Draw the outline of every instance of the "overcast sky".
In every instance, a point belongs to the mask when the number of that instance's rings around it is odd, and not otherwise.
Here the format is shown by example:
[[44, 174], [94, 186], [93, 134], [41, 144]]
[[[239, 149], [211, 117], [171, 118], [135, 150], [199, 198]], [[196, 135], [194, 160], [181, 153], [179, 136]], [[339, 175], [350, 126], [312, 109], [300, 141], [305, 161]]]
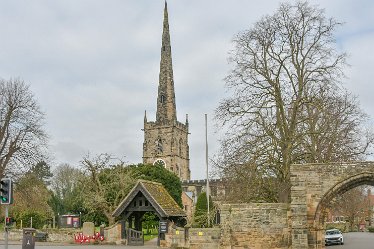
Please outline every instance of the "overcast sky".
[[[142, 163], [143, 123], [144, 111], [147, 110], [148, 121], [155, 120], [164, 0], [38, 0], [10, 1], [0, 0], [0, 77], [7, 79], [11, 77], [20, 77], [28, 83], [46, 115], [45, 127], [50, 137], [49, 148], [55, 165], [66, 162], [76, 167], [87, 153], [93, 155], [106, 152], [132, 163]], [[218, 150], [219, 133], [215, 133], [213, 115], [218, 103], [225, 95], [224, 78], [231, 66], [227, 63], [228, 52], [232, 47], [231, 40], [235, 34], [249, 28], [264, 15], [273, 13], [279, 5], [279, 1], [229, 0], [169, 0], [168, 5], [178, 120], [184, 122], [185, 114], [189, 114], [190, 131], [189, 142], [192, 179], [205, 178], [205, 158], [204, 113], [208, 113], [208, 134], [210, 157]], [[364, 111], [374, 118], [374, 66], [374, 0], [314, 0], [310, 3], [325, 9], [327, 17], [333, 17], [346, 23], [337, 33], [338, 48], [349, 53], [348, 63], [352, 66], [346, 70], [345, 87], [358, 96]]]

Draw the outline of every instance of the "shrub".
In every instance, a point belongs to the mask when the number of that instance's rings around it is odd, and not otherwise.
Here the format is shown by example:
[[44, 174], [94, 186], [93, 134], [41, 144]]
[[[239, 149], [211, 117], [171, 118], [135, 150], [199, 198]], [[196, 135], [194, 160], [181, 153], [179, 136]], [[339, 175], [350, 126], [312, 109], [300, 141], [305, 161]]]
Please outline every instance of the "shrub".
[[17, 224], [20, 224], [21, 219], [23, 227], [31, 227], [31, 216], [32, 218], [32, 227], [38, 229], [43, 228], [43, 225], [45, 225], [47, 220], [47, 217], [43, 214], [39, 212], [35, 211], [26, 211], [19, 213], [16, 218], [16, 219]]

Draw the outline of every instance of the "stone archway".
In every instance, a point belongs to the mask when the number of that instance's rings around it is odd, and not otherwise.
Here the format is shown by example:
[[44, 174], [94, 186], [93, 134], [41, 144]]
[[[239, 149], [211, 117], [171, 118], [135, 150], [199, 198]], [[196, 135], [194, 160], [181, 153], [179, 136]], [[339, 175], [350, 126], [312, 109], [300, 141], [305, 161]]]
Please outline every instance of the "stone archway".
[[324, 248], [323, 233], [324, 228], [323, 219], [323, 212], [325, 207], [334, 197], [360, 185], [374, 185], [374, 162], [357, 162], [353, 163], [308, 164], [298, 165], [291, 165], [291, 207], [292, 217], [291, 221], [292, 229], [292, 248], [314, 249]]

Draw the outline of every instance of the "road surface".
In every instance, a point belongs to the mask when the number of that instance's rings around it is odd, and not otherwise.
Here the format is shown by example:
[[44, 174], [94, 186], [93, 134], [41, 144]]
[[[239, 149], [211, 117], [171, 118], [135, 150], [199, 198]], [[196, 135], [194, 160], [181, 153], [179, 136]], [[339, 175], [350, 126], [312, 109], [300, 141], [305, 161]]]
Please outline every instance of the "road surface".
[[[325, 247], [328, 249], [374, 249], [374, 233], [362, 232], [356, 232], [354, 233], [344, 233], [344, 245], [336, 245]], [[49, 248], [58, 249], [118, 249], [122, 248], [127, 249], [156, 249], [157, 247], [154, 242], [149, 243], [142, 247], [136, 246], [111, 245], [74, 245], [76, 244], [70, 245], [55, 245], [48, 243], [38, 242], [35, 249], [45, 249]], [[19, 242], [10, 242], [8, 249], [21, 249], [22, 247]], [[4, 241], [0, 241], [0, 248], [4, 248]]]
[[343, 234], [344, 238], [344, 245], [337, 245], [325, 247], [328, 249], [372, 249], [374, 248], [374, 233], [362, 232], [353, 232], [351, 233], [345, 233]]

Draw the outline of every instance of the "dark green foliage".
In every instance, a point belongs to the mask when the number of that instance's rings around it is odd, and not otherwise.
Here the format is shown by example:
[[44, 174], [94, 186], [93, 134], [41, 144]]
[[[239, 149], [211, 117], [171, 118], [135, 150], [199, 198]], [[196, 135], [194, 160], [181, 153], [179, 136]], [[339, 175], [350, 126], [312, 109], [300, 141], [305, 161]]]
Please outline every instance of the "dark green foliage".
[[168, 192], [177, 203], [181, 207], [183, 207], [181, 196], [182, 192], [181, 182], [178, 176], [166, 169], [160, 165], [151, 165], [139, 164], [136, 166], [131, 166], [132, 172], [133, 170], [133, 175], [136, 179], [140, 179], [158, 182], [162, 184]]
[[[208, 208], [207, 201], [207, 197], [205, 192], [204, 192], [199, 195], [197, 200], [195, 209], [193, 226], [198, 227], [208, 227], [208, 219], [207, 212]], [[211, 198], [209, 195], [209, 206], [210, 216], [212, 216], [213, 208], [213, 203]], [[212, 224], [212, 222], [210, 222], [210, 227]]]
[[98, 211], [93, 211], [87, 212], [87, 210], [84, 214], [83, 212], [81, 217], [82, 219], [82, 225], [84, 221], [85, 222], [94, 222], [95, 226], [99, 226], [103, 224], [108, 225], [109, 223], [108, 219], [107, 218], [102, 212]]
[[84, 196], [82, 195], [82, 191], [84, 191], [84, 186], [81, 184], [77, 184], [72, 190], [67, 199], [64, 200], [65, 208], [67, 213], [76, 214], [77, 214], [80, 212], [84, 213], [85, 209], [83, 204], [84, 200], [83, 201]]
[[374, 233], [374, 227], [368, 227], [368, 231], [372, 233]]
[[152, 234], [152, 231], [157, 227], [158, 227], [159, 222], [159, 218], [154, 214], [156, 213], [150, 212], [146, 212], [142, 218], [142, 226], [144, 230], [145, 228], [145, 234]]
[[64, 214], [65, 212], [65, 207], [63, 202], [61, 198], [58, 196], [52, 191], [51, 192], [51, 197], [48, 201], [48, 204], [52, 209], [55, 215], [60, 214]]
[[83, 202], [83, 197], [81, 192], [83, 188], [82, 189], [82, 185], [77, 185], [68, 196], [68, 198], [63, 199], [52, 191], [51, 192], [51, 197], [48, 201], [49, 206], [51, 207], [55, 215], [60, 214], [60, 215], [65, 214], [73, 214], [86, 213], [85, 208]]
[[50, 180], [53, 175], [51, 171], [51, 167], [45, 161], [41, 161], [39, 162], [33, 166], [31, 168], [29, 172], [29, 173], [33, 173], [38, 179], [42, 181], [47, 185], [51, 184], [50, 183]]
[[84, 210], [83, 203], [83, 197], [81, 192], [85, 189], [83, 184], [80, 183], [85, 177], [81, 171], [67, 164], [63, 164], [58, 166], [54, 172], [54, 177], [52, 178], [51, 187], [53, 193], [50, 200], [48, 202], [52, 208], [55, 215], [60, 214], [78, 214]]
[[[206, 213], [208, 208], [207, 203], [207, 197], [205, 191], [198, 196], [198, 197], [195, 210], [195, 214], [201, 214]], [[213, 207], [213, 203], [211, 197], [209, 197], [209, 210], [211, 211]]]

